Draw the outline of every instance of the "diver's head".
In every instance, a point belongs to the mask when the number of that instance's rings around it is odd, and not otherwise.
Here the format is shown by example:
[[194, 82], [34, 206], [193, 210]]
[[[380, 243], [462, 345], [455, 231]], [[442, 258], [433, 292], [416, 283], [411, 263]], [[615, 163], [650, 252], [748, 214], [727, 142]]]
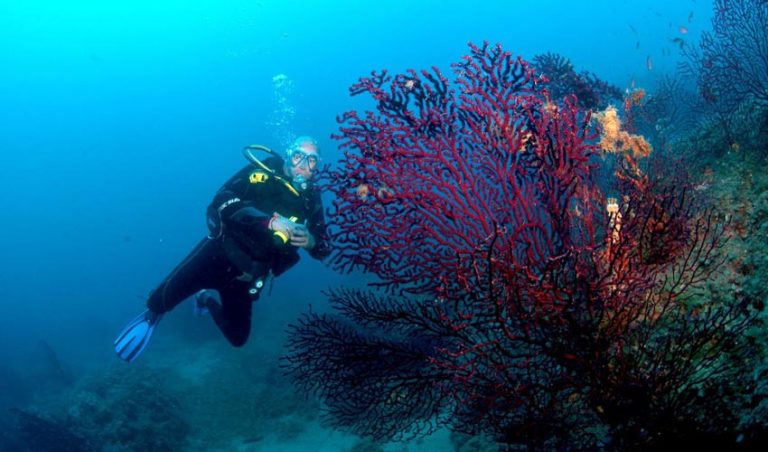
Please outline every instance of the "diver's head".
[[311, 180], [317, 172], [320, 159], [318, 144], [314, 139], [308, 136], [299, 136], [286, 151], [285, 173], [299, 189], [305, 189], [307, 182]]

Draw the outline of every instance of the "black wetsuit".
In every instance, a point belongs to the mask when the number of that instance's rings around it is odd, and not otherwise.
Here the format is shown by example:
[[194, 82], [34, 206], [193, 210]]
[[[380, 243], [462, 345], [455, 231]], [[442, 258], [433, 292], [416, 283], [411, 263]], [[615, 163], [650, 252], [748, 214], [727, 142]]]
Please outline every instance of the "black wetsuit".
[[215, 289], [220, 294], [221, 304], [209, 300], [206, 304], [219, 328], [233, 345], [242, 346], [250, 335], [252, 302], [258, 299], [265, 280], [270, 275], [278, 276], [299, 261], [298, 248], [282, 241], [269, 227], [269, 221], [275, 212], [287, 218], [297, 217], [296, 222], [305, 224], [317, 242], [308, 254], [320, 260], [329, 254], [322, 204], [319, 191], [311, 187], [298, 195], [278, 179], [284, 177], [282, 159], [271, 157], [263, 162], [275, 173], [250, 165], [238, 172], [217, 192], [207, 211], [210, 235], [199, 243], [196, 247], [151, 294], [147, 304], [149, 309], [158, 314], [168, 312], [184, 300], [202, 289]]

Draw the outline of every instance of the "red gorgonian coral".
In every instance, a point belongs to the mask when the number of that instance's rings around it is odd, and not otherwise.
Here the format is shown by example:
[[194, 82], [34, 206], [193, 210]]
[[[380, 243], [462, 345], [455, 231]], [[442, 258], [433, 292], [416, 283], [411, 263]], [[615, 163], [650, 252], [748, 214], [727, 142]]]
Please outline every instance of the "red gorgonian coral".
[[664, 183], [642, 174], [632, 156], [621, 156], [613, 186], [617, 198], [607, 203], [608, 182], [598, 179], [599, 152], [596, 126], [570, 95], [559, 103], [550, 102], [545, 83], [525, 62], [499, 47], [470, 45], [470, 55], [454, 66], [456, 77], [452, 82], [438, 69], [402, 74], [373, 73], [351, 88], [353, 94], [368, 93], [376, 101], [377, 110], [343, 115], [338, 137], [346, 157], [326, 181], [336, 197], [329, 216], [336, 249], [331, 262], [342, 271], [361, 270], [378, 276], [378, 291], [336, 289], [328, 293], [338, 315], [309, 313], [292, 327], [286, 366], [298, 385], [324, 399], [331, 423], [379, 439], [403, 439], [442, 427], [466, 433], [488, 435], [501, 442], [539, 447], [594, 447], [605, 444], [637, 446], [685, 437], [691, 428], [715, 434], [735, 428], [723, 398], [710, 395], [744, 383], [739, 368], [717, 356], [746, 352], [740, 335], [753, 319], [747, 305], [704, 298], [696, 289], [717, 271], [721, 229], [711, 211], [697, 209], [683, 183]]

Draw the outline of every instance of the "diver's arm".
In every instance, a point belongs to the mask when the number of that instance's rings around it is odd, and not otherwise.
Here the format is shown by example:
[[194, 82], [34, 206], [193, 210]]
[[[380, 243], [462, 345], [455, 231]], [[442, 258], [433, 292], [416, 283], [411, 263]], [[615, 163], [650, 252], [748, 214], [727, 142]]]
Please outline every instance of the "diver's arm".
[[249, 176], [252, 171], [252, 167], [248, 166], [237, 173], [219, 189], [207, 210], [207, 221], [210, 232], [210, 237], [217, 238], [222, 234], [222, 225], [243, 225], [250, 226], [256, 224], [261, 224], [267, 229], [271, 215], [256, 208], [252, 202], [244, 201], [251, 187]]

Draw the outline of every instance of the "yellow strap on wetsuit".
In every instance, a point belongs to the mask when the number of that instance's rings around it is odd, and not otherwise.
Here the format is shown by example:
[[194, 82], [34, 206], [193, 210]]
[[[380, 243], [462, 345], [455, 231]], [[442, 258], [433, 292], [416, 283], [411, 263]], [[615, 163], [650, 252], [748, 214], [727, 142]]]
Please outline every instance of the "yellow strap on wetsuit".
[[[284, 184], [295, 196], [301, 196], [300, 192], [287, 180], [277, 175], [273, 169], [266, 165], [253, 155], [252, 150], [261, 150], [274, 155], [278, 155], [268, 147], [261, 145], [249, 145], [243, 148], [243, 155], [252, 163], [260, 167], [269, 173], [277, 180]], [[251, 177], [253, 177], [252, 173]]]

